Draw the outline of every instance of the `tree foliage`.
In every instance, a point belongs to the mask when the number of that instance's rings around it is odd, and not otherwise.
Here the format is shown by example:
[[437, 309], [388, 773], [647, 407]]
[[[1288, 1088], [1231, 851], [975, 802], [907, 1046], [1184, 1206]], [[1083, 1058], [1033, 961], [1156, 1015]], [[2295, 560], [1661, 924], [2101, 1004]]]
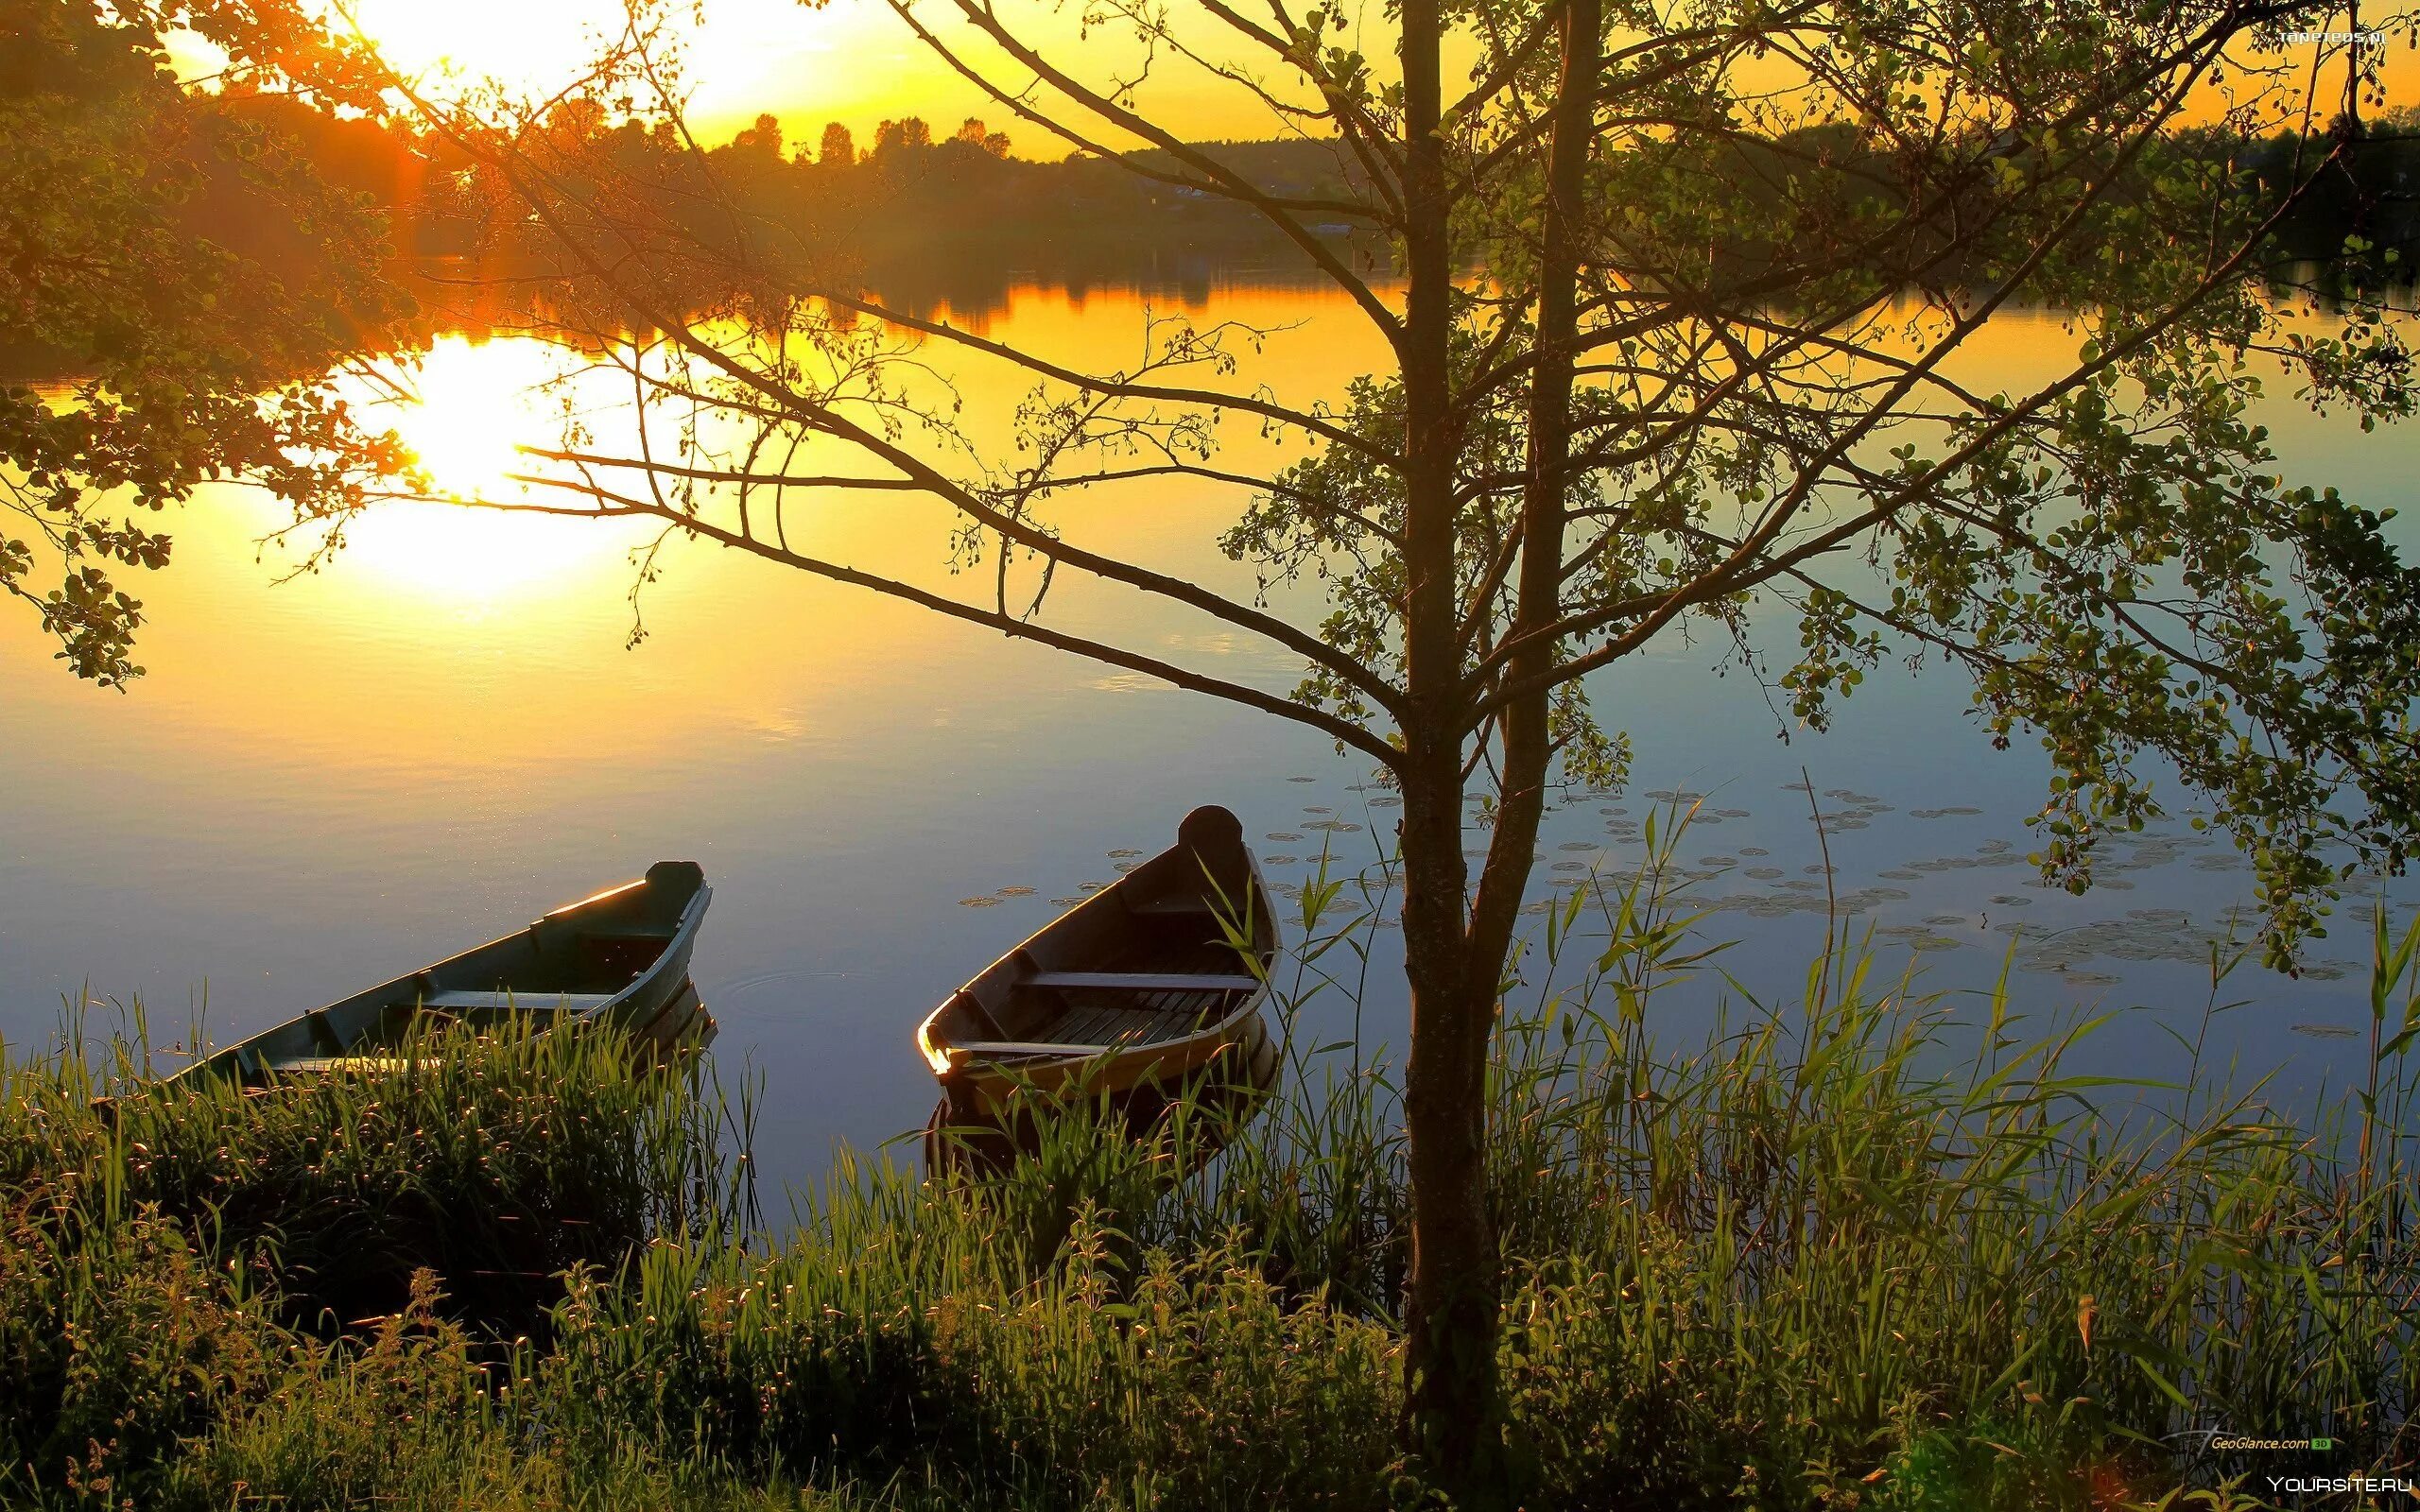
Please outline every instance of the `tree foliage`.
[[[4, 0], [0, 29], [0, 593], [29, 607], [77, 675], [109, 687], [140, 674], [130, 654], [144, 611], [120, 575], [164, 565], [172, 543], [156, 518], [211, 478], [244, 478], [309, 511], [357, 507], [371, 479], [404, 468], [392, 443], [364, 431], [327, 376], [348, 354], [376, 344], [406, 309], [384, 277], [385, 223], [352, 192], [332, 187], [267, 113], [243, 110], [245, 97], [273, 88], [317, 112], [377, 101], [369, 59], [328, 39], [300, 7], [278, 3], [154, 6]], [[174, 76], [163, 41], [172, 28], [196, 32], [229, 57], [216, 93], [198, 93]], [[8, 367], [64, 376], [39, 387], [7, 377]], [[198, 210], [216, 211], [205, 232]]]
[[[788, 161], [770, 116], [711, 153], [690, 134], [663, 14], [634, 0], [629, 25], [572, 93], [534, 100], [382, 81], [475, 182], [537, 330], [632, 393], [621, 432], [584, 415], [530, 446], [521, 493], [457, 502], [595, 518], [633, 518], [1307, 725], [1371, 760], [1399, 787], [1413, 1049], [1404, 1082], [1415, 1240], [1409, 1315], [1409, 1440], [1460, 1493], [1502, 1486], [1494, 1345], [1501, 1278], [1486, 1197], [1485, 1060], [1549, 785], [1619, 780], [1631, 710], [1603, 673], [1649, 646], [1702, 630], [1821, 730], [1887, 662], [1963, 674], [1990, 741], [2038, 740], [2052, 768], [2038, 821], [2046, 876], [2083, 888], [2102, 838], [2161, 813], [2171, 771], [2257, 862], [2273, 960], [2288, 964], [2349, 865], [2404, 866], [2420, 824], [2420, 579], [2388, 542], [2384, 514], [2288, 478], [2251, 408], [2273, 369], [2304, 399], [2374, 425], [2412, 408], [2405, 334], [2357, 279], [2332, 314], [2290, 299], [2323, 201], [2365, 194], [2361, 120], [2382, 104], [2377, 35], [2408, 34], [2412, 17], [2366, 9], [2351, 41], [2325, 5], [2280, 0], [1405, 0], [1375, 11], [1098, 0], [1080, 47], [1045, 40], [1046, 6], [890, 0], [908, 31], [1016, 126], [1185, 203], [1219, 201], [1253, 216], [1374, 331], [1388, 358], [1338, 403], [1239, 376], [1264, 332], [1154, 316], [1131, 362], [1088, 369], [883, 301], [790, 195], [838, 177]], [[1135, 500], [1172, 478], [1235, 501], [1227, 550], [1258, 571], [1263, 593], [1244, 598], [1089, 547], [1055, 506], [1072, 491], [1117, 488]], [[1115, 584], [1303, 661], [1305, 680], [1284, 694], [1055, 612], [1068, 577]], [[818, 517], [906, 493], [951, 510], [957, 593], [887, 575], [844, 555]], [[1150, 108], [1172, 75], [1251, 106], [1334, 158], [1333, 175], [1276, 182], [1230, 147], [1187, 141]], [[987, 128], [941, 143], [912, 115], [881, 124], [861, 174], [903, 185], [943, 160], [1008, 183]], [[1996, 317], [2061, 310], [2070, 349], [2030, 375], [1996, 370], [1981, 341]], [[978, 446], [941, 355], [1014, 390], [1014, 446]], [[337, 481], [287, 487], [305, 515], [339, 522], [359, 501]], [[1463, 849], [1470, 791], [1495, 801], [1477, 877]], [[2338, 264], [2374, 251], [2358, 232], [2329, 251]]]
[[[780, 224], [736, 217], [720, 251], [656, 256], [646, 205], [601, 197], [528, 150], [539, 114], [418, 98], [424, 119], [509, 186], [564, 259], [568, 339], [629, 372], [641, 435], [614, 451], [566, 442], [516, 507], [643, 517], [815, 574], [1299, 721], [1372, 758], [1399, 788], [1413, 1050], [1405, 1083], [1416, 1242], [1409, 1306], [1409, 1441], [1461, 1493], [1501, 1494], [1493, 1346], [1501, 1277], [1483, 1190], [1487, 1039], [1551, 782], [1618, 779], [1628, 710], [1593, 675], [1694, 627], [1711, 632], [1818, 730], [1889, 660], [1962, 671], [1990, 740], [2037, 739], [2049, 758], [2041, 869], [2081, 889], [2103, 837], [2159, 814], [2171, 770], [2257, 863], [2273, 960], [2289, 963], [2345, 866], [2403, 867], [2419, 821], [2420, 576], [2398, 559], [2375, 511], [2288, 479], [2249, 408], [2275, 365], [2308, 400], [2377, 422], [2411, 410], [2404, 335], [2369, 301], [2334, 319], [2276, 296], [2292, 278], [2278, 233], [2345, 171], [2353, 121], [2381, 102], [2375, 44], [2288, 40], [2329, 26], [2324, 5], [2208, 0], [2139, 7], [2006, 0], [1407, 0], [1379, 13], [1110, 1], [1088, 9], [1083, 50], [1039, 43], [1031, 15], [974, 0], [892, 0], [917, 40], [1028, 129], [1188, 198], [1225, 200], [1258, 216], [1370, 323], [1392, 359], [1334, 406], [1236, 381], [1260, 332], [1159, 318], [1133, 364], [1086, 371], [881, 302]], [[1068, 492], [1175, 478], [1234, 490], [1227, 551], [1257, 568], [1264, 593], [1249, 603], [1085, 547], [1052, 508]], [[1074, 575], [1124, 585], [1303, 658], [1307, 677], [1287, 696], [1053, 618], [1051, 585]], [[924, 494], [956, 511], [955, 560], [989, 592], [952, 597], [819, 551], [816, 514], [889, 490]], [[1339, 172], [1318, 187], [1275, 186], [1165, 126], [1143, 103], [1167, 72], [1252, 103], [1334, 154]], [[1013, 455], [971, 444], [951, 396], [916, 386], [930, 348], [1025, 379]], [[1977, 337], [1998, 314], [2062, 309], [2073, 353], [2021, 380], [1982, 361]], [[662, 57], [637, 24], [598, 77], [642, 86], [638, 114], [679, 121]], [[1464, 797], [1476, 786], [1495, 801], [1478, 876], [1466, 862]], [[1274, 468], [1236, 460], [1224, 442], [1240, 422], [1299, 459]], [[923, 149], [913, 121], [885, 124], [873, 159]], [[1279, 584], [1313, 589], [1319, 618], [1274, 613]], [[1797, 621], [1794, 650], [1758, 637], [1774, 616]], [[719, 276], [745, 298], [697, 299]]]

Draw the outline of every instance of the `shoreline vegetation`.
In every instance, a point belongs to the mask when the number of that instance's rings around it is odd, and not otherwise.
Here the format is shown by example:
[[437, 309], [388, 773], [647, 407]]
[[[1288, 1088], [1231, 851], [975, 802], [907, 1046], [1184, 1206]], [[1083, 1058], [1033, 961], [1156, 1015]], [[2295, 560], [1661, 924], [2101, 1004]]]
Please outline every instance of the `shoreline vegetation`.
[[[12, 320], [0, 347], [0, 580], [81, 679], [124, 688], [146, 611], [118, 577], [170, 562], [151, 516], [228, 477], [264, 489], [334, 551], [363, 509], [398, 498], [657, 524], [782, 568], [1288, 721], [1374, 761], [1402, 799], [1396, 871], [1305, 889], [1289, 1031], [1321, 994], [1358, 1001], [1375, 926], [1398, 920], [1413, 1053], [1402, 1067], [1297, 1040], [1272, 1106], [1240, 1130], [1184, 1113], [1139, 1143], [1077, 1105], [1039, 1109], [1039, 1156], [985, 1183], [844, 1156], [777, 1233], [755, 1211], [748, 1087], [732, 1102], [703, 1063], [644, 1076], [611, 1035], [445, 1032], [367, 1074], [245, 1091], [151, 1079], [147, 1034], [0, 1068], [0, 1500], [49, 1506], [651, 1505], [1665, 1508], [2238, 1507], [2278, 1481], [2363, 1484], [2411, 1466], [2419, 934], [2375, 925], [2370, 1056], [2356, 1097], [2305, 1118], [2200, 1057], [2176, 1086], [2077, 1071], [2100, 1021], [1927, 997], [1835, 919], [1799, 1003], [1725, 1002], [1676, 1037], [1664, 986], [1728, 981], [1682, 898], [1587, 888], [1520, 939], [1549, 788], [1625, 782], [1629, 739], [1588, 705], [1591, 675], [1720, 627], [1777, 713], [1818, 731], [1887, 660], [1972, 676], [1974, 733], [2048, 756], [2039, 880], [2084, 891], [2106, 835], [2142, 829], [2179, 782], [2253, 861], [2268, 964], [2288, 969], [2360, 862], [2399, 873], [2420, 840], [2420, 584], [2372, 509], [2289, 476], [2255, 410], [2275, 360], [2307, 403], [2373, 426], [2420, 410], [2400, 310], [2420, 116], [2389, 108], [2377, 48], [2349, 31], [2303, 60], [2242, 7], [1836, 8], [1610, 15], [1594, 0], [1498, 13], [1422, 3], [1232, 26], [1225, 58], [1170, 44], [1150, 8], [1093, 17], [1352, 150], [1292, 180], [1302, 149], [1188, 140], [977, 0], [974, 54], [914, 28], [990, 99], [1072, 143], [1146, 141], [1183, 163], [1018, 161], [983, 123], [829, 132], [804, 162], [771, 115], [711, 149], [685, 129], [677, 11], [605, 38], [567, 93], [526, 105], [478, 86], [436, 102], [296, 0], [154, 9], [28, 0], [0, 76]], [[1246, 387], [1256, 325], [1144, 320], [1144, 347], [1079, 367], [912, 312], [928, 285], [1160, 255], [1257, 256], [1261, 216], [1345, 298], [1384, 349], [1337, 399]], [[471, 308], [631, 382], [627, 442], [599, 442], [570, 387], [521, 500], [451, 494], [347, 387], [405, 399], [417, 353]], [[1250, 496], [1218, 546], [1255, 578], [1248, 595], [1061, 538], [1049, 500], [1170, 476]], [[1304, 670], [1289, 691], [1135, 624], [1044, 611], [1059, 570], [1210, 620]], [[963, 592], [932, 592], [806, 511], [875, 495], [940, 509]], [[2080, 314], [2082, 343], [2004, 392], [1953, 373], [2016, 300]], [[995, 436], [925, 363], [924, 341], [998, 364], [1028, 388]], [[167, 65], [177, 22], [228, 55], [216, 88]], [[1767, 661], [1747, 638], [1758, 605], [1795, 612], [1799, 647]], [[2187, 113], [2223, 72], [2222, 133]], [[1231, 418], [1273, 444], [1219, 457]], [[2311, 332], [2285, 288], [2332, 308]]]
[[[816, 143], [790, 142], [779, 118], [766, 113], [721, 146], [700, 147], [665, 127], [612, 120], [591, 100], [570, 98], [534, 129], [530, 149], [562, 180], [613, 192], [613, 219], [633, 235], [714, 250], [700, 260], [753, 268], [765, 285], [858, 287], [910, 317], [982, 318], [1021, 283], [1054, 283], [1071, 288], [1171, 288], [1205, 299], [1222, 277], [1316, 281], [1288, 241], [1248, 207], [1137, 175], [1121, 163], [1073, 154], [1055, 162], [1011, 156], [1007, 137], [972, 117], [948, 133], [913, 115], [882, 122], [862, 148], [845, 125], [828, 122]], [[502, 335], [528, 324], [530, 301], [578, 297], [551, 249], [521, 221], [513, 193], [443, 140], [388, 118], [334, 116], [278, 91], [234, 90], [193, 103], [227, 137], [228, 163], [202, 174], [174, 208], [182, 232], [269, 277], [307, 284], [330, 249], [268, 208], [236, 163], [263, 161], [306, 171], [367, 217], [347, 255], [385, 261], [394, 309], [328, 311], [363, 352], [412, 348], [441, 330]], [[2420, 241], [2420, 112], [2404, 108], [2360, 126], [2343, 170], [2308, 195], [2273, 236], [2273, 283], [2330, 299], [2407, 285]], [[2290, 131], [2257, 140], [2200, 129], [2171, 134], [2150, 172], [2188, 172], [2203, 180], [2215, 215], [2249, 225], [2285, 196], [2304, 143]], [[1741, 182], [1778, 181], [1813, 170], [1836, 181], [1841, 197], [1889, 199], [1900, 193], [1889, 163], [1872, 158], [1848, 128], [1811, 127], [1737, 149]], [[1319, 139], [1205, 143], [1263, 193], [1309, 201], [1346, 198], [1362, 189], [1347, 156]], [[0, 339], [0, 381], [59, 384], [87, 373], [93, 355]], [[1396, 249], [1368, 226], [1339, 218], [1309, 226], [1368, 277], [1391, 276]], [[1733, 276], [1746, 279], [1783, 250], [1746, 240], [1715, 249]], [[1177, 165], [1158, 149], [1129, 154], [1135, 163], [1164, 173]], [[731, 297], [717, 286], [693, 291], [704, 302]]]
[[[747, 1160], [753, 1095], [729, 1096], [702, 1061], [655, 1074], [608, 1033], [436, 1039], [389, 1071], [253, 1094], [152, 1079], [140, 1018], [94, 1052], [75, 1021], [48, 1057], [9, 1058], [0, 1123], [0, 1498], [26, 1506], [1063, 1508], [1435, 1506], [1396, 1449], [1409, 1203], [1392, 1068], [1298, 1040], [1272, 1104], [1197, 1171], [1185, 1118], [1139, 1142], [1066, 1105], [1040, 1156], [1000, 1181], [923, 1181], [884, 1156], [843, 1156], [782, 1232], [762, 1225]], [[2314, 1122], [2213, 1087], [2216, 1069], [2166, 1090], [2068, 1069], [2099, 1020], [2031, 1021], [2001, 988], [1978, 1016], [1881, 974], [1868, 940], [1840, 934], [1794, 1005], [1733, 1004], [1702, 1040], [1669, 1043], [1658, 995], [1719, 967], [1683, 897], [1659, 893], [1651, 868], [1548, 916], [1523, 971], [1564, 988], [1507, 990], [1490, 1090], [1490, 1190], [1507, 1265], [1500, 1360], [1526, 1505], [1576, 1508], [2037, 1508], [2262, 1504], [2266, 1475], [2409, 1474], [2420, 1197], [2410, 1050], [2420, 1034], [2420, 932], [2375, 935], [2371, 1079]], [[1321, 875], [1277, 983], [1292, 1008], [1354, 988], [1391, 881]], [[2307, 1456], [2214, 1448], [2227, 1435], [2333, 1439]]]

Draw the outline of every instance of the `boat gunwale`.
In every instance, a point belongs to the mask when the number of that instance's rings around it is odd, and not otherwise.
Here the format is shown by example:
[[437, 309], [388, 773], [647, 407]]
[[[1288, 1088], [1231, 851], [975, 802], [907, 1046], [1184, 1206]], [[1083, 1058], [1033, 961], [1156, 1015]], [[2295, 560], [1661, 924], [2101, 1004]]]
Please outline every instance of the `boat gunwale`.
[[[254, 1048], [259, 1042], [324, 1016], [334, 1007], [406, 985], [416, 989], [409, 1005], [414, 1016], [427, 1011], [427, 980], [445, 969], [513, 941], [549, 920], [564, 919], [652, 884], [652, 872], [668, 863], [657, 862], [639, 878], [603, 889], [543, 914], [528, 924], [328, 1004], [316, 1005], [204, 1056], [163, 1078], [171, 1082], [209, 1072], [232, 1072], [240, 1079], [286, 1072], [285, 1061], [318, 1057], [276, 1054]], [[714, 890], [699, 867], [696, 885], [649, 964], [627, 984], [596, 1004], [575, 1009], [549, 1006], [549, 1002], [578, 995], [567, 990], [531, 990], [526, 1006], [515, 1001], [510, 1012], [557, 1020], [550, 1029], [563, 1022], [587, 1022], [608, 1016], [661, 982], [670, 961], [683, 961], [683, 978]], [[257, 1066], [245, 1066], [244, 1053], [250, 1052]], [[677, 986], [667, 992], [667, 1001], [680, 992]], [[344, 1052], [352, 1056], [356, 1046], [347, 1045]]]
[[[1216, 1057], [1236, 1026], [1260, 1012], [1272, 996], [1273, 984], [1267, 972], [1284, 945], [1276, 910], [1257, 855], [1248, 841], [1238, 841], [1249, 877], [1249, 895], [1256, 897], [1270, 925], [1270, 941], [1265, 961], [1258, 951], [1239, 951], [1253, 966], [1257, 987], [1249, 993], [1224, 992], [1239, 1000], [1225, 1014], [1183, 1035], [1106, 1048], [1071, 1042], [1064, 1055], [1036, 1054], [1007, 1062], [966, 1057], [938, 1032], [938, 1022], [950, 1006], [991, 973], [1011, 963], [1037, 938], [1077, 918], [1083, 911], [1116, 898], [1124, 907], [1124, 890], [1132, 885], [1141, 867], [1021, 939], [942, 999], [917, 1026], [917, 1046], [944, 1090], [954, 1086], [970, 1091], [990, 1084], [1028, 1079], [1037, 1071], [1055, 1074], [1085, 1063], [1098, 1063], [1105, 1076], [1135, 1058], [1162, 1059], [1210, 1040], [1223, 1041], [1208, 1053]], [[1154, 861], [1186, 848], [1183, 837], [1150, 859]]]

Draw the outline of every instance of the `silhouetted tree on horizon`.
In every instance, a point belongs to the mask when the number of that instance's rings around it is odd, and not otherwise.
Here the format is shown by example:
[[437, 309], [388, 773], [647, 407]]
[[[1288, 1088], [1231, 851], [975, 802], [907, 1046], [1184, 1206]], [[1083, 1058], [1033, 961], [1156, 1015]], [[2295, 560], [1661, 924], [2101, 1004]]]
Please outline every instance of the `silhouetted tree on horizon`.
[[817, 160], [818, 165], [828, 168], [854, 166], [858, 159], [851, 129], [840, 122], [835, 121], [826, 124], [822, 130]]

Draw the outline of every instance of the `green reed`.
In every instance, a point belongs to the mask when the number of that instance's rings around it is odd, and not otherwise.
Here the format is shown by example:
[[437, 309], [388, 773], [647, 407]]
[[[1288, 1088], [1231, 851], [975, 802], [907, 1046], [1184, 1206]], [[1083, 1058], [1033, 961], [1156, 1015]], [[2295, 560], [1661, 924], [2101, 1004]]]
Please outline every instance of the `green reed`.
[[[1240, 1131], [1187, 1107], [1141, 1139], [1079, 1093], [1063, 1096], [1035, 1156], [998, 1179], [938, 1178], [846, 1154], [779, 1236], [753, 1231], [734, 1143], [748, 1128], [700, 1069], [651, 1075], [611, 1036], [498, 1036], [422, 1046], [393, 1074], [259, 1095], [148, 1084], [134, 1052], [13, 1068], [0, 1104], [0, 1387], [8, 1496], [165, 1505], [1391, 1507], [1421, 1500], [1393, 1446], [1409, 1209], [1392, 1070], [1359, 1043], [1289, 1039], [1285, 1083]], [[1967, 1013], [1882, 970], [1869, 940], [1838, 927], [1798, 1002], [1768, 1006], [1724, 977], [1699, 919], [1655, 864], [1559, 901], [1506, 988], [1492, 1095], [1492, 1193], [1506, 1264], [1502, 1380], [1525, 1501], [1535, 1507], [2086, 1507], [2256, 1503], [2259, 1468], [2172, 1436], [2196, 1426], [2335, 1437], [2337, 1470], [2409, 1469], [2414, 1212], [2411, 1049], [2420, 1039], [2420, 934], [2374, 933], [2372, 1070], [2340, 1108], [2302, 1121], [2213, 1074], [2170, 1091], [2076, 1072], [2099, 1019], [2029, 1020], [2005, 981]], [[1291, 1027], [1357, 1001], [1392, 890], [1386, 868], [1345, 878], [1322, 869], [1302, 897], [1278, 989]], [[1673, 1036], [1677, 990], [1695, 1014], [1722, 999], [1710, 1030]], [[1650, 849], [1668, 862], [1677, 821]]]

